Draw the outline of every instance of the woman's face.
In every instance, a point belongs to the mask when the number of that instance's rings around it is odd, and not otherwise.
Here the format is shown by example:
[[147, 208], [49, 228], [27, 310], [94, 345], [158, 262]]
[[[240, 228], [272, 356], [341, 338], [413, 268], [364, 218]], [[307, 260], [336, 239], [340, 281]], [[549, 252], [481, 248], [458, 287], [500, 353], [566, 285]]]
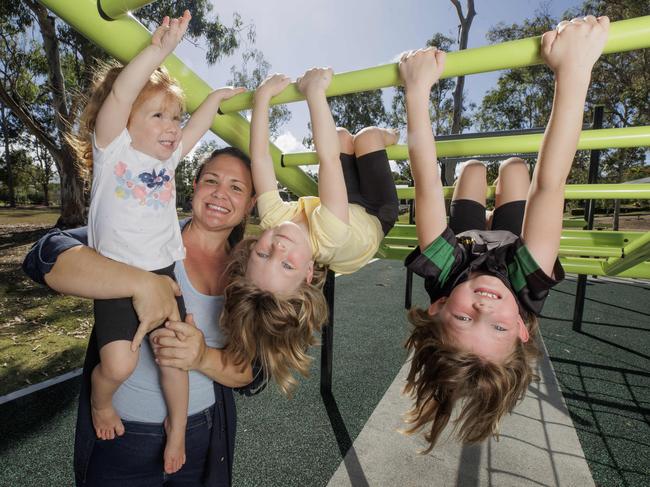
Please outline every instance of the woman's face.
[[250, 170], [245, 163], [233, 155], [221, 154], [206, 163], [201, 175], [195, 185], [192, 203], [193, 220], [211, 230], [231, 229], [238, 225], [250, 211], [254, 204], [252, 179]]

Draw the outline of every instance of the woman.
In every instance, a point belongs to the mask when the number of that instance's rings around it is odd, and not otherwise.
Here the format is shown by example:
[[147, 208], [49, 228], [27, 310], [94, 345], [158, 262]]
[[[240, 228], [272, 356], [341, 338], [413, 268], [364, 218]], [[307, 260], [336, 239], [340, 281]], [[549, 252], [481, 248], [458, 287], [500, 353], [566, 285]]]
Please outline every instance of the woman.
[[123, 420], [127, 433], [113, 440], [98, 440], [93, 429], [90, 412], [90, 372], [100, 359], [92, 332], [85, 361], [76, 428], [74, 463], [76, 483], [81, 486], [119, 485], [123, 487], [134, 485], [203, 485], [213, 486], [230, 485], [236, 420], [231, 386], [242, 388], [240, 392], [249, 393], [260, 388], [253, 379], [264, 374], [254, 374], [250, 366], [235, 366], [222, 349], [226, 343], [218, 325], [224, 285], [221, 278], [230, 250], [243, 236], [246, 216], [255, 204], [249, 158], [236, 148], [216, 150], [199, 169], [195, 178], [191, 218], [181, 222], [183, 242], [186, 249], [186, 259], [175, 264], [176, 283], [168, 277], [156, 275], [106, 258], [87, 247], [87, 230], [82, 228], [66, 232], [54, 229], [32, 247], [22, 266], [29, 276], [59, 292], [95, 299], [131, 298], [141, 323], [138, 332], [150, 332], [179, 313], [175, 296], [182, 292], [187, 310], [194, 318], [168, 324], [183, 341], [178, 340], [167, 330], [158, 331], [160, 342], [173, 347], [160, 349], [160, 362], [190, 371], [190, 402], [186, 441], [187, 461], [180, 471], [170, 476], [164, 475], [162, 461], [165, 409], [153, 355], [147, 341], [143, 342], [140, 359], [135, 371], [114, 395], [114, 405]]

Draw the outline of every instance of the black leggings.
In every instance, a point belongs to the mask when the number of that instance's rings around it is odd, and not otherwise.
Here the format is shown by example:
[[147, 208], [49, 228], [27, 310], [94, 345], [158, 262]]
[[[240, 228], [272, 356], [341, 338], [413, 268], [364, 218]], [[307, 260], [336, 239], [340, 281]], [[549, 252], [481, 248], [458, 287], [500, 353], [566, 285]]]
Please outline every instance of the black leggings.
[[461, 199], [451, 201], [449, 226], [456, 235], [469, 230], [506, 230], [518, 236], [521, 235], [526, 200], [511, 201], [500, 206], [494, 210], [491, 228], [486, 229], [486, 207], [473, 200]]
[[351, 154], [340, 153], [340, 157], [348, 196], [348, 202], [360, 205], [370, 214], [377, 217], [381, 224], [385, 236], [395, 224], [398, 217], [398, 199], [395, 185], [385, 149], [381, 149], [364, 155], [357, 158]]
[[[116, 299], [108, 299], [94, 300], [94, 310], [95, 330], [97, 339], [98, 349], [111, 342], [121, 340], [132, 341], [139, 325], [139, 319], [132, 302], [132, 298], [118, 298]], [[161, 275], [165, 275], [175, 280], [174, 269], [174, 263], [170, 267], [151, 272]], [[181, 320], [185, 320], [186, 312], [182, 296], [176, 298], [179, 309]]]

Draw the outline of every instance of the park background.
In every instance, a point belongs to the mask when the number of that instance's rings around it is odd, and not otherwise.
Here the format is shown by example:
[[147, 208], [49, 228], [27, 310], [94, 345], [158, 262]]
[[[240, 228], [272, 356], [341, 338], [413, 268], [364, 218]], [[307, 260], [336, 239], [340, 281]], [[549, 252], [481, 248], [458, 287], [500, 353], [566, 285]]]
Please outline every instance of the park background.
[[[63, 135], [75, 125], [79, 112], [78, 95], [86, 92], [95, 62], [107, 56], [34, 1], [2, 2], [0, 17], [0, 396], [79, 368], [91, 326], [91, 309], [89, 301], [56, 295], [26, 279], [19, 266], [30, 245], [54, 225], [72, 227], [85, 223], [88, 187], [77, 175], [76, 166]], [[650, 2], [643, 0], [599, 1], [463, 1], [456, 3], [447, 0], [394, 2], [366, 0], [350, 1], [180, 1], [159, 0], [134, 14], [151, 30], [163, 15], [179, 15], [187, 7], [194, 13], [190, 33], [175, 52], [183, 61], [214, 88], [231, 83], [253, 89], [268, 73], [283, 72], [294, 78], [311, 66], [330, 66], [338, 73], [396, 61], [402, 51], [435, 44], [449, 51], [458, 50], [461, 33], [459, 14], [466, 18], [470, 2], [476, 10], [469, 27], [466, 48], [538, 35], [554, 27], [560, 19], [589, 13], [609, 15], [612, 21], [650, 15]], [[553, 88], [552, 74], [542, 66], [468, 76], [463, 81], [462, 97], [455, 93], [459, 79], [444, 79], [431, 93], [431, 114], [436, 135], [543, 127], [549, 114]], [[585, 122], [590, 122], [594, 105], [605, 106], [604, 128], [650, 125], [650, 54], [647, 49], [608, 56], [596, 65], [586, 107]], [[402, 90], [392, 88], [330, 99], [336, 122], [354, 131], [371, 124], [401, 128], [404, 136], [405, 117]], [[305, 103], [273, 107], [272, 140], [285, 152], [305, 150], [311, 142]], [[650, 157], [645, 149], [617, 149], [602, 152], [600, 182], [628, 182], [650, 177]], [[224, 143], [210, 133], [177, 170], [178, 207], [182, 213], [189, 208], [192, 175], [203, 155]], [[625, 201], [619, 222], [620, 229], [650, 229], [648, 201]], [[588, 153], [584, 150], [577, 155], [569, 183], [587, 182]], [[599, 202], [596, 227], [612, 228], [613, 202]], [[407, 163], [399, 161], [392, 163], [397, 184], [411, 184]], [[579, 216], [579, 203], [567, 207]], [[488, 163], [494, 173], [496, 161]]]

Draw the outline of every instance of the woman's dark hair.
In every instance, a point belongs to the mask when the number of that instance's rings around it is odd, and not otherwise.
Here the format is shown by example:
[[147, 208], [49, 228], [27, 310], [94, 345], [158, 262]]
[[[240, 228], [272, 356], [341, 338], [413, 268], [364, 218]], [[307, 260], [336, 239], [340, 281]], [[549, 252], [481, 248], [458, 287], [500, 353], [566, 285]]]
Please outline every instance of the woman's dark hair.
[[[207, 164], [219, 156], [224, 155], [228, 155], [239, 159], [250, 171], [251, 167], [251, 159], [247, 154], [238, 148], [231, 146], [214, 150], [210, 155], [205, 158], [197, 170], [193, 181], [197, 184]], [[228, 238], [228, 242], [231, 248], [233, 248], [244, 238], [247, 218], [243, 218], [245, 219], [233, 229]], [[256, 193], [253, 186], [251, 196], [252, 196]]]

